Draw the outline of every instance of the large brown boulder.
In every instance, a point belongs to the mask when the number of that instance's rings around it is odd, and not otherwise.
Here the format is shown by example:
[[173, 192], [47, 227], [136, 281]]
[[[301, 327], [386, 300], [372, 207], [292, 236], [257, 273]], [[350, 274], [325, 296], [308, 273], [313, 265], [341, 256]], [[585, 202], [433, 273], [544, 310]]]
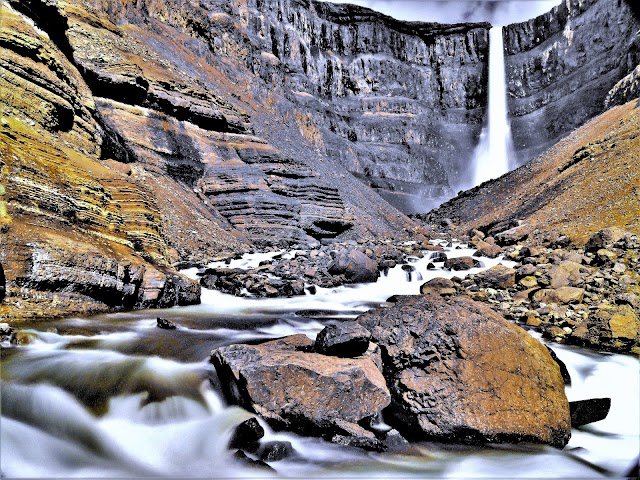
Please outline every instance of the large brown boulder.
[[559, 447], [565, 446], [570, 436], [570, 414], [561, 373], [545, 346], [486, 306], [463, 296], [446, 298], [436, 295], [398, 297], [396, 305], [370, 311], [360, 316], [357, 320], [372, 333], [372, 340], [379, 344], [383, 352], [385, 377], [391, 391], [392, 401], [386, 419], [406, 436], [416, 439], [438, 438], [445, 441], [464, 442], [527, 442], [544, 443]]
[[306, 335], [296, 335], [258, 345], [234, 345], [219, 348], [213, 351], [211, 357], [228, 400], [262, 416], [275, 428], [293, 430], [304, 434], [330, 437], [345, 429], [335, 422], [351, 425], [375, 416], [390, 403], [390, 395], [381, 372], [370, 358], [341, 358], [327, 356], [311, 352], [313, 343]]

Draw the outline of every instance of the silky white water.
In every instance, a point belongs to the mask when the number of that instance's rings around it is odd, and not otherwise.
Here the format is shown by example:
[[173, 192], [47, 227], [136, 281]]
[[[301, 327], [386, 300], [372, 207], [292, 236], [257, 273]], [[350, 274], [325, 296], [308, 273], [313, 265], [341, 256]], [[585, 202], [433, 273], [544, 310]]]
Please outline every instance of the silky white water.
[[512, 152], [511, 128], [508, 116], [506, 75], [505, 68], [503, 32], [502, 26], [495, 26], [490, 29], [489, 36], [489, 74], [488, 117], [487, 123], [481, 134], [480, 141], [474, 155], [473, 168], [473, 186], [478, 185], [485, 181], [496, 178], [508, 172], [510, 168], [510, 159]]
[[[428, 251], [423, 259], [410, 258], [410, 273], [398, 266], [372, 284], [318, 290], [317, 294], [283, 299], [238, 298], [205, 289], [202, 305], [98, 316], [90, 319], [74, 318], [38, 325], [31, 330], [35, 340], [28, 346], [3, 348], [0, 431], [0, 470], [5, 477], [87, 478], [106, 477], [269, 477], [361, 478], [560, 477], [598, 478], [623, 475], [631, 466], [639, 451], [639, 360], [629, 356], [600, 354], [558, 345], [551, 345], [570, 370], [574, 384], [566, 390], [570, 400], [611, 396], [612, 410], [606, 420], [573, 430], [571, 441], [564, 451], [542, 446], [517, 446], [459, 447], [420, 442], [404, 453], [372, 453], [329, 444], [321, 440], [267, 429], [266, 440], [281, 439], [292, 442], [297, 455], [271, 464], [277, 473], [251, 470], [235, 461], [226, 447], [233, 426], [250, 416], [244, 409], [227, 406], [219, 393], [216, 375], [207, 357], [213, 348], [241, 341], [303, 333], [313, 338], [328, 323], [340, 322], [381, 303], [392, 294], [417, 294], [422, 283], [435, 276], [463, 276], [466, 272], [448, 272], [437, 262], [435, 271], [425, 268], [430, 261]], [[155, 327], [157, 315], [173, 319], [179, 326], [174, 332]], [[448, 257], [469, 255], [469, 248], [449, 249]], [[507, 261], [482, 259], [484, 268]], [[260, 257], [246, 259], [245, 266], [255, 265]], [[59, 331], [45, 331], [52, 326]]]

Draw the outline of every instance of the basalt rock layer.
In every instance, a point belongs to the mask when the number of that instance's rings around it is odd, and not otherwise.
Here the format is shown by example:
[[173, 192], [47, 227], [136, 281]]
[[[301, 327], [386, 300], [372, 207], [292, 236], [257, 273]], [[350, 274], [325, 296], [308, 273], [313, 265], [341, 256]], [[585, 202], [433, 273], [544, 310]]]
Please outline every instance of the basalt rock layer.
[[[2, 243], [0, 261], [6, 275], [6, 293], [0, 314], [7, 318], [25, 318], [125, 308], [159, 307], [199, 302], [199, 286], [175, 271], [180, 265], [201, 264], [262, 245], [312, 243], [322, 239], [406, 236], [415, 226], [350, 175], [307, 139], [317, 128], [280, 93], [253, 73], [246, 62], [251, 49], [236, 58], [230, 41], [222, 50], [218, 39], [207, 35], [227, 29], [252, 44], [241, 24], [200, 7], [169, 2], [147, 2], [144, 9], [118, 2], [15, 1], [0, 3], [0, 107], [2, 115], [0, 130], [2, 181], [0, 212]], [[193, 19], [211, 22], [212, 30], [199, 30]]]
[[545, 14], [528, 21], [507, 26], [504, 33], [509, 102], [514, 146], [520, 163], [535, 157], [575, 129], [611, 106], [627, 102], [636, 97], [638, 92], [633, 71], [640, 62], [640, 16], [633, 0], [566, 0]]

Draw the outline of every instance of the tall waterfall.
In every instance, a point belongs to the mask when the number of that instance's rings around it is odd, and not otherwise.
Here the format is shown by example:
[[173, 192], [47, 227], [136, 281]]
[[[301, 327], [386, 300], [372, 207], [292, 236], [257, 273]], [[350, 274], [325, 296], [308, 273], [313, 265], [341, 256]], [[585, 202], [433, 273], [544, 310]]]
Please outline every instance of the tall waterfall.
[[490, 29], [489, 40], [489, 104], [488, 121], [481, 135], [480, 142], [475, 153], [473, 179], [473, 185], [477, 185], [487, 180], [499, 177], [510, 170], [510, 158], [512, 151], [511, 131], [508, 116], [506, 85], [506, 77], [504, 55], [504, 44], [501, 26], [495, 26]]

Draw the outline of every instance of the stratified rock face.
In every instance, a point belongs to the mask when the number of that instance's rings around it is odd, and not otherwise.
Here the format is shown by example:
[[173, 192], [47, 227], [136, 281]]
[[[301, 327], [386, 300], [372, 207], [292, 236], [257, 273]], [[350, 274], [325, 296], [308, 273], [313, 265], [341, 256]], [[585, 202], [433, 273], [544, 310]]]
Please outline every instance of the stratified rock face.
[[448, 441], [484, 442], [523, 441], [550, 444], [562, 448], [570, 437], [569, 405], [565, 396], [562, 375], [544, 345], [482, 304], [463, 296], [447, 298], [432, 294], [423, 296], [400, 297], [393, 306], [367, 312], [358, 318], [359, 323], [369, 330], [382, 350], [385, 377], [392, 395], [392, 403], [388, 410], [392, 417], [387, 419], [407, 436], [420, 439], [436, 437]]
[[628, 78], [610, 94], [610, 90], [640, 63], [640, 18], [634, 11], [630, 1], [612, 0], [566, 0], [546, 14], [525, 22], [508, 26], [505, 30], [506, 63], [514, 143], [520, 162], [529, 160], [590, 119], [604, 111], [605, 107], [623, 103], [636, 91], [633, 78]]
[[376, 416], [390, 401], [389, 393], [382, 375], [371, 358], [340, 358], [311, 353], [313, 342], [304, 335], [296, 335], [258, 345], [233, 345], [212, 351], [212, 359], [226, 395], [230, 400], [260, 415], [276, 428], [284, 428], [318, 436], [333, 430], [336, 422], [348, 422], [352, 424]]
[[[3, 249], [0, 260], [6, 271], [8, 296], [1, 315], [27, 317], [120, 308], [162, 306], [198, 302], [199, 286], [176, 274], [175, 266], [205, 262], [248, 250], [250, 245], [312, 243], [324, 238], [404, 235], [412, 224], [305, 139], [296, 122], [302, 118], [289, 101], [248, 69], [251, 47], [242, 53], [231, 48], [249, 41], [244, 27], [215, 16], [203, 5], [156, 1], [137, 7], [119, 2], [49, 2], [40, 0], [2, 2], [0, 37], [0, 106], [1, 110], [0, 141], [2, 176], [0, 216]], [[230, 28], [229, 48], [218, 51], [220, 38], [207, 35]], [[211, 22], [210, 29], [202, 32], [192, 20]]]
[[406, 210], [425, 209], [429, 198], [449, 195], [468, 167], [467, 163], [480, 132], [486, 98], [487, 24], [442, 25], [400, 22], [362, 7], [301, 0], [257, 0], [247, 2], [248, 32], [257, 49], [251, 58], [253, 71], [269, 82], [279, 84], [287, 96], [300, 108], [310, 112], [312, 121], [319, 129], [318, 146], [394, 204]]

